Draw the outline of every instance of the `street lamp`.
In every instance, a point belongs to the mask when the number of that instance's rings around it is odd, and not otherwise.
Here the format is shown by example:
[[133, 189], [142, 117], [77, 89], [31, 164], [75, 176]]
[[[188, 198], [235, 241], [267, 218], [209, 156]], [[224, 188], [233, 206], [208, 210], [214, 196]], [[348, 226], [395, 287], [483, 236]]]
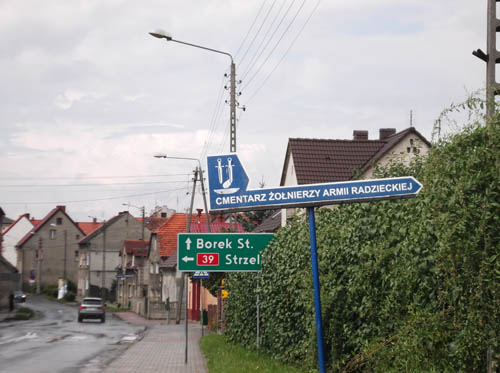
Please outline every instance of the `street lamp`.
[[194, 47], [229, 56], [231, 60], [230, 79], [230, 152], [236, 152], [236, 98], [235, 85], [236, 81], [235, 76], [235, 64], [232, 56], [230, 53], [194, 44], [174, 39], [171, 35], [164, 30], [160, 29], [157, 29], [152, 32], [148, 33], [157, 38], [182, 44], [189, 46]]
[[[197, 169], [200, 175], [200, 179], [202, 190], [202, 194], [206, 216], [207, 224], [207, 229], [209, 233], [211, 231], [210, 226], [210, 222], [208, 209], [207, 205], [205, 188], [204, 183], [203, 172], [199, 158], [182, 157], [172, 156], [168, 156], [165, 154], [155, 154], [154, 157], [157, 158], [171, 159], [186, 160], [193, 160], [198, 162], [198, 166]], [[188, 225], [190, 226], [191, 219], [194, 200], [194, 191], [193, 189], [192, 199], [191, 197], [190, 213], [188, 217]], [[195, 176], [197, 173], [195, 171]], [[196, 183], [196, 176], [195, 181]]]
[[[190, 210], [188, 217], [188, 222], [187, 231], [190, 232], [192, 214], [196, 184], [198, 172], [200, 173], [200, 179], [202, 188], [202, 192], [205, 210], [206, 214], [207, 228], [208, 232], [211, 232], [210, 226], [210, 222], [207, 205], [203, 177], [203, 172], [201, 166], [200, 160], [196, 158], [184, 157], [167, 156], [166, 154], [157, 154], [153, 157], [158, 158], [185, 160], [194, 160], [198, 162], [198, 166], [195, 171], [195, 174], [191, 199]], [[179, 293], [179, 298], [177, 307], [177, 318], [176, 323], [178, 324], [180, 321], [180, 313], [181, 309], [182, 297], [183, 290], [185, 290], [185, 362], [186, 365], [188, 361], [188, 309], [187, 305], [188, 301], [188, 294], [187, 277], [183, 272], [183, 281], [180, 283], [182, 284]], [[181, 289], [183, 285], [186, 289]]]

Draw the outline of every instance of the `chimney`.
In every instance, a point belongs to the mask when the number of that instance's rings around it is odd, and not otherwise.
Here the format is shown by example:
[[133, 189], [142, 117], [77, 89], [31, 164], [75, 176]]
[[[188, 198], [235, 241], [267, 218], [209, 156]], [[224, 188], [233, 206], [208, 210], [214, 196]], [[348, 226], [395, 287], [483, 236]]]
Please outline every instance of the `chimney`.
[[55, 206], [58, 208], [64, 212], [65, 212], [65, 206], [63, 205], [57, 205], [59, 206]]
[[396, 129], [394, 128], [380, 128], [379, 131], [379, 139], [382, 140], [383, 140], [395, 134], [396, 133]]
[[353, 133], [353, 139], [356, 140], [368, 140], [368, 131], [364, 130], [354, 130]]
[[93, 223], [97, 223], [97, 219], [95, 216], [93, 219]]
[[197, 211], [197, 217], [199, 223], [201, 220], [202, 213], [203, 209], [198, 208], [196, 209]]

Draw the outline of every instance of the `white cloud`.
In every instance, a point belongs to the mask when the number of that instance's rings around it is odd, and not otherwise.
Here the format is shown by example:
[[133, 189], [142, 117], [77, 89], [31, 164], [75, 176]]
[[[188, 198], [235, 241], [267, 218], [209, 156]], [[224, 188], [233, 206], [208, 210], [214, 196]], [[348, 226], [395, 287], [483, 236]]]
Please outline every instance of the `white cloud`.
[[[193, 162], [153, 159], [154, 152], [197, 158], [208, 145], [208, 154], [229, 149], [227, 138], [229, 109], [224, 103], [229, 94], [224, 90], [219, 120], [214, 125], [212, 119], [223, 77], [229, 66], [227, 56], [153, 38], [147, 32], [158, 27], [167, 29], [178, 39], [235, 54], [239, 80], [256, 51], [251, 48], [246, 61], [240, 62], [250, 37], [240, 53], [236, 53], [261, 3], [236, 1], [149, 0], [145, 3], [128, 0], [69, 2], [50, 0], [41, 3], [20, 0], [0, 3], [0, 81], [0, 129], [0, 174], [11, 177], [36, 177], [65, 176], [137, 175], [191, 172]], [[485, 47], [486, 7], [467, 0], [359, 0], [323, 1], [287, 56], [250, 103], [249, 98], [280, 59], [316, 3], [309, 1], [268, 62], [247, 88], [250, 73], [239, 87], [243, 94], [237, 99], [248, 108], [237, 125], [237, 147], [255, 186], [263, 178], [269, 187], [279, 182], [288, 137], [351, 138], [353, 129], [367, 129], [374, 138], [380, 127], [407, 128], [411, 109], [418, 130], [430, 138], [434, 120], [442, 108], [465, 97], [466, 89], [471, 91], [484, 86], [485, 65], [470, 54], [472, 50]], [[87, 199], [133, 194], [131, 185], [117, 191], [58, 192], [51, 195], [36, 192], [8, 194], [3, 188], [0, 202]], [[70, 205], [70, 209], [83, 218], [90, 214], [111, 216], [122, 206], [112, 201]], [[184, 207], [189, 200], [183, 191], [136, 198], [137, 205], [166, 201]], [[27, 209], [39, 216], [47, 212], [52, 206], [28, 205]], [[8, 214], [15, 216], [26, 209], [23, 205], [4, 205]], [[251, 36], [263, 19], [261, 14]]]

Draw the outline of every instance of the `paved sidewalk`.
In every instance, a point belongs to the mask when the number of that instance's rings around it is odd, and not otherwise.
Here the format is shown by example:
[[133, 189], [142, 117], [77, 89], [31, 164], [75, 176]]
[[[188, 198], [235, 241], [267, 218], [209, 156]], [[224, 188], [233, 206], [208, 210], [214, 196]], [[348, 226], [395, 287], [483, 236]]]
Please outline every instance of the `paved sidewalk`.
[[206, 364], [199, 345], [199, 341], [201, 336], [201, 325], [197, 323], [189, 323], [188, 328], [188, 363], [185, 365], [185, 323], [178, 324], [172, 323], [166, 326], [165, 321], [146, 320], [135, 314], [129, 312], [117, 314], [117, 316], [130, 323], [137, 325], [142, 325], [149, 326], [143, 339], [133, 345], [125, 351], [123, 355], [114, 360], [104, 371], [108, 373], [117, 372], [193, 372], [203, 373], [207, 372]]

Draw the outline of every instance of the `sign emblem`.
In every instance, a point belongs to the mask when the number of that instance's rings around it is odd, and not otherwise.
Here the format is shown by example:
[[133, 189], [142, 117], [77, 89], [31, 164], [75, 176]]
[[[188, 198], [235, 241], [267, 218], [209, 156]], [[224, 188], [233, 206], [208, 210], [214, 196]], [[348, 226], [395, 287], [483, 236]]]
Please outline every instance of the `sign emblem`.
[[234, 179], [233, 174], [233, 170], [234, 166], [232, 162], [233, 158], [231, 157], [226, 157], [227, 165], [222, 165], [222, 158], [217, 158], [217, 165], [216, 165], [218, 177], [218, 181], [222, 188], [214, 189], [214, 192], [218, 194], [232, 194], [239, 191], [240, 187], [230, 187], [233, 183]]

